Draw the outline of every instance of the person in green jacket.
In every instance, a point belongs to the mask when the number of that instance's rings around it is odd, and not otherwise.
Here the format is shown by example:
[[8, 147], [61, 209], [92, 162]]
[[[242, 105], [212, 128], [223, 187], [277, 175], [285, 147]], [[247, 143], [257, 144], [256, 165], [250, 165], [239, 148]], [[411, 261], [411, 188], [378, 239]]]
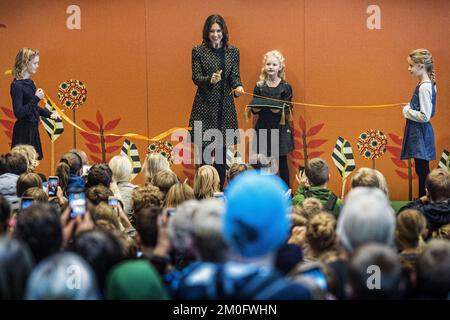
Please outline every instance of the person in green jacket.
[[330, 178], [329, 168], [325, 160], [318, 158], [313, 158], [307, 162], [304, 172], [299, 172], [299, 180], [300, 184], [293, 199], [293, 205], [301, 205], [305, 198], [314, 197], [321, 201], [325, 208], [327, 210], [331, 212], [336, 216], [338, 215], [343, 203], [336, 195], [327, 188], [327, 184]]

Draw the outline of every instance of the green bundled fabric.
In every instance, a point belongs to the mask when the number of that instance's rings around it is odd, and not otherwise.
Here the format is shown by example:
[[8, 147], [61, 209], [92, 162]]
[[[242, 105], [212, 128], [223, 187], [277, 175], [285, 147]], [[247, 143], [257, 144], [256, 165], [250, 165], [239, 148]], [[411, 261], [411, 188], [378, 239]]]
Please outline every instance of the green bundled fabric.
[[285, 110], [287, 107], [289, 112], [288, 119], [290, 121], [292, 121], [292, 115], [290, 107], [290, 104], [286, 103], [287, 102], [278, 101], [261, 97], [254, 97], [251, 101], [246, 107], [244, 115], [245, 121], [248, 121], [250, 114], [252, 110], [256, 113], [263, 109], [270, 108], [274, 113], [278, 113], [283, 110], [282, 114], [280, 124], [285, 125]]

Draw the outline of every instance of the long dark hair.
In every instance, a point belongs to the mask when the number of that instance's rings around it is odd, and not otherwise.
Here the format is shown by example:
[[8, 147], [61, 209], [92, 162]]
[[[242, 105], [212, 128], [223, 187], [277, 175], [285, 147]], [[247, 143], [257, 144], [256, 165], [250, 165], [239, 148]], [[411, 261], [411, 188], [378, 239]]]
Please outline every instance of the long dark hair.
[[214, 15], [210, 15], [206, 20], [204, 24], [203, 31], [203, 44], [207, 45], [209, 47], [211, 46], [209, 37], [209, 33], [212, 25], [216, 23], [221, 27], [222, 31], [223, 38], [222, 40], [223, 46], [225, 49], [228, 45], [229, 38], [228, 29], [225, 21], [222, 16], [216, 14]]

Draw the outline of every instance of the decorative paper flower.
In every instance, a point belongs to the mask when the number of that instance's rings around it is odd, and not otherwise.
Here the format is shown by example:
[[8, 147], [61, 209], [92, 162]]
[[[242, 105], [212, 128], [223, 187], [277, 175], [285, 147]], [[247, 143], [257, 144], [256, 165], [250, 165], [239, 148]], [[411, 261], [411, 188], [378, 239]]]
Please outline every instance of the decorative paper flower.
[[147, 154], [158, 153], [165, 157], [169, 162], [171, 165], [173, 162], [173, 146], [169, 142], [162, 140], [150, 144], [147, 150]]
[[58, 97], [64, 107], [71, 109], [77, 109], [86, 102], [87, 96], [87, 90], [84, 84], [79, 80], [70, 79], [61, 83], [58, 88]]
[[377, 159], [383, 155], [386, 151], [387, 142], [387, 138], [381, 130], [376, 130], [370, 129], [360, 134], [357, 144], [358, 149], [360, 154], [364, 157], [368, 159]]

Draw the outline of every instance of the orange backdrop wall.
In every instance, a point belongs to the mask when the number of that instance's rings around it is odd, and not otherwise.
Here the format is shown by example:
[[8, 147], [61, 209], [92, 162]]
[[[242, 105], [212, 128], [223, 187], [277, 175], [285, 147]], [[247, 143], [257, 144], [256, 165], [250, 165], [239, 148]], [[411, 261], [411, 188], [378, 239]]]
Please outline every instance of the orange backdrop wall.
[[[406, 55], [414, 48], [425, 47], [433, 53], [438, 84], [438, 99], [436, 116], [432, 120], [436, 136], [437, 160], [430, 163], [435, 168], [443, 149], [450, 149], [449, 111], [450, 95], [450, 1], [380, 1], [284, 0], [276, 3], [269, 1], [234, 0], [218, 2], [170, 0], [88, 1], [35, 0], [15, 2], [0, 0], [0, 108], [0, 153], [9, 151], [11, 119], [6, 111], [12, 108], [9, 92], [11, 76], [3, 75], [3, 70], [10, 69], [17, 51], [24, 46], [38, 48], [41, 53], [40, 69], [34, 79], [56, 102], [58, 83], [71, 78], [83, 81], [88, 89], [88, 101], [77, 111], [76, 122], [85, 127], [83, 120], [97, 121], [97, 114], [101, 115], [104, 123], [120, 119], [112, 133], [133, 132], [153, 136], [170, 128], [187, 126], [196, 88], [191, 80], [191, 48], [201, 42], [202, 23], [209, 14], [218, 13], [225, 17], [230, 31], [230, 41], [241, 51], [241, 77], [246, 91], [251, 91], [259, 75], [263, 53], [276, 48], [285, 54], [287, 79], [293, 88], [295, 101], [332, 105], [360, 105], [385, 104], [409, 101], [417, 81], [407, 71]], [[403, 134], [404, 121], [400, 107], [377, 109], [327, 109], [296, 106], [294, 113], [294, 127], [299, 130], [303, 120], [307, 129], [322, 124], [321, 130], [307, 140], [322, 140], [307, 152], [318, 154], [330, 163], [332, 178], [329, 187], [339, 195], [341, 191], [341, 180], [330, 158], [338, 135], [348, 139], [352, 145], [357, 167], [371, 166], [372, 162], [359, 156], [356, 144], [359, 134], [366, 129], [379, 129], [389, 136], [388, 146], [396, 147]], [[406, 199], [408, 195], [407, 180], [401, 177], [406, 171], [401, 162], [395, 162], [395, 150], [377, 159], [376, 166], [388, 178], [392, 199]], [[73, 146], [72, 129], [65, 123], [66, 132], [55, 142], [56, 158]], [[69, 30], [65, 24], [71, 13], [65, 12], [70, 5], [80, 6], [81, 29]], [[38, 170], [50, 175], [50, 142], [41, 125], [41, 136], [45, 157]], [[381, 29], [370, 30], [365, 23], [371, 15], [366, 9], [373, 4], [379, 6], [381, 15]], [[296, 187], [294, 176], [297, 165], [302, 162], [303, 150], [298, 142], [291, 158], [292, 188]], [[243, 111], [251, 97], [245, 96], [235, 100], [241, 128], [249, 128], [253, 124], [244, 122]], [[122, 139], [108, 143], [107, 159], [119, 152]], [[192, 175], [192, 169], [178, 165], [173, 169], [182, 177]], [[77, 146], [98, 157], [86, 147], [87, 141], [77, 133]], [[145, 155], [148, 142], [135, 140], [142, 159]], [[140, 175], [136, 182], [143, 182]]]

